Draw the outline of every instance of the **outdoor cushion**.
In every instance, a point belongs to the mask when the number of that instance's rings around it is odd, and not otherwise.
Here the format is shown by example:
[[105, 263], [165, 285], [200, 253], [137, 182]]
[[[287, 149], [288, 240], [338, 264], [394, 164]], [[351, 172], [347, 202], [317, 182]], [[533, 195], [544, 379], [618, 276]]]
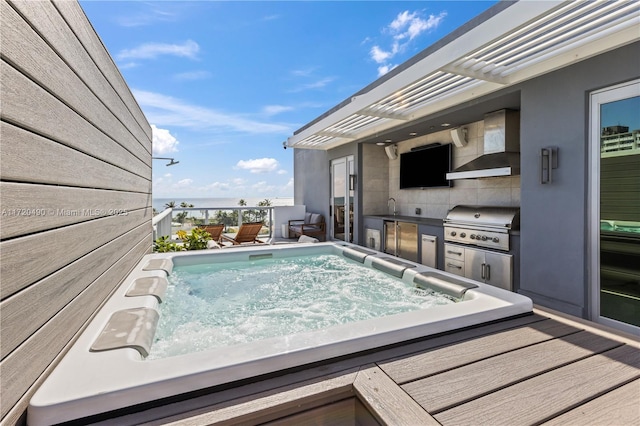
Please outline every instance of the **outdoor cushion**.
[[306, 224], [311, 223], [311, 221], [312, 213], [308, 212], [306, 213], [305, 214], [304, 223]]
[[315, 224], [321, 222], [321, 219], [322, 215], [320, 214], [311, 214], [309, 223], [311, 224]]
[[298, 240], [298, 242], [315, 243], [319, 242], [319, 240], [315, 238], [304, 235], [301, 235]]

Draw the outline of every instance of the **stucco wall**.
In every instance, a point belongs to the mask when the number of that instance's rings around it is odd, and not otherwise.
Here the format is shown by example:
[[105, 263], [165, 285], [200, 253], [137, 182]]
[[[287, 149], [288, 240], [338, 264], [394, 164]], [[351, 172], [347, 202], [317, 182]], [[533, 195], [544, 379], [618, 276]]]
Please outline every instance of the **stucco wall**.
[[151, 129], [123, 79], [77, 2], [73, 1], [2, 1], [0, 29], [2, 42], [1, 99], [0, 199], [2, 214], [0, 231], [1, 321], [1, 424], [21, 423], [31, 395], [97, 309], [143, 255], [151, 251]]
[[[640, 42], [630, 45], [535, 79], [522, 85], [521, 102], [521, 292], [540, 304], [582, 317], [588, 317], [589, 274], [588, 253], [589, 245], [587, 224], [589, 187], [588, 147], [589, 95], [591, 91], [640, 77], [637, 58], [640, 52]], [[554, 172], [554, 184], [540, 185], [540, 149], [548, 146], [559, 146], [559, 167]]]

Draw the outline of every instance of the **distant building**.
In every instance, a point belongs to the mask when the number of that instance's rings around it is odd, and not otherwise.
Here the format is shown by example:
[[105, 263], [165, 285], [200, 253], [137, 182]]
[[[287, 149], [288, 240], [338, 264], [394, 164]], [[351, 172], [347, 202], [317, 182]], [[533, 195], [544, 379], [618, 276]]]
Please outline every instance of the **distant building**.
[[623, 153], [628, 154], [634, 151], [640, 152], [640, 129], [632, 131], [629, 131], [629, 127], [618, 125], [616, 126], [603, 127], [601, 134], [601, 153], [605, 156], [615, 156]]

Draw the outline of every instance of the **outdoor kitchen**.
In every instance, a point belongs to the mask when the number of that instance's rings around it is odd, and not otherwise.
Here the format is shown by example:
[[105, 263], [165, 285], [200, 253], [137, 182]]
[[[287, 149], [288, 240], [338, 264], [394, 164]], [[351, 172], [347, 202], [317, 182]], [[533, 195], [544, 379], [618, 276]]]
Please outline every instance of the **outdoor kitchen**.
[[[503, 109], [483, 114], [483, 120], [465, 124], [454, 129], [445, 129], [423, 136], [392, 144], [396, 149], [394, 158], [378, 144], [363, 145], [365, 160], [364, 174], [365, 186], [370, 175], [380, 175], [387, 162], [388, 174], [387, 191], [381, 191], [378, 186], [365, 187], [363, 192], [365, 245], [390, 254], [513, 291], [517, 291], [519, 284], [520, 166], [519, 141], [519, 111], [512, 109]], [[418, 187], [401, 189], [407, 168], [406, 157], [417, 153], [443, 157], [438, 160], [444, 163], [450, 162], [443, 172], [446, 185], [434, 187]], [[449, 158], [433, 149], [447, 145], [451, 152]], [[424, 174], [424, 168], [418, 168], [418, 172]]]

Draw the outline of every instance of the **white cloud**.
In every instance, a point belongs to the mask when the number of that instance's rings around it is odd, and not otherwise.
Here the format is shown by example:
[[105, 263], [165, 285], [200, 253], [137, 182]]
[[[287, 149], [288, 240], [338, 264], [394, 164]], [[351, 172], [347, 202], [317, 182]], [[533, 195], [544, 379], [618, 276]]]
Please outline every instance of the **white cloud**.
[[278, 161], [272, 158], [263, 158], [261, 159], [240, 160], [236, 165], [236, 168], [244, 170], [248, 170], [252, 173], [266, 173], [275, 171], [278, 169], [279, 165]]
[[182, 81], [191, 81], [207, 79], [211, 76], [211, 73], [207, 71], [193, 71], [181, 73], [174, 75], [174, 79]]
[[183, 127], [201, 130], [231, 130], [249, 134], [281, 133], [288, 134], [292, 131], [291, 126], [270, 122], [263, 122], [244, 118], [240, 114], [234, 115], [187, 103], [179, 99], [152, 92], [137, 90], [132, 90], [137, 101], [143, 109], [148, 120], [162, 126], [168, 126]]
[[388, 27], [395, 40], [400, 40], [407, 39], [412, 40], [424, 32], [437, 28], [446, 16], [446, 12], [442, 12], [436, 16], [432, 14], [427, 19], [423, 19], [418, 12], [409, 13], [409, 11], [405, 11], [400, 13]]
[[319, 80], [309, 83], [300, 85], [289, 91], [293, 93], [309, 90], [319, 89], [323, 88], [333, 81], [335, 81], [335, 77], [326, 77]]
[[279, 170], [278, 170], [277, 174], [282, 175], [289, 173], [285, 170], [281, 169]]
[[285, 191], [293, 191], [294, 185], [294, 178], [291, 178], [287, 183], [284, 188]]
[[380, 48], [380, 47], [376, 45], [371, 48], [370, 55], [373, 60], [377, 63], [383, 63], [387, 61], [393, 55], [392, 52], [385, 51]]
[[210, 190], [227, 191], [231, 188], [229, 184], [230, 183], [217, 182], [215, 182], [205, 187], [205, 190]]
[[312, 68], [300, 69], [299, 69], [291, 71], [291, 74], [298, 77], [306, 77], [312, 75], [315, 70], [315, 68], [311, 67]]
[[115, 18], [116, 24], [125, 27], [135, 27], [152, 25], [160, 23], [178, 21], [183, 14], [182, 10], [185, 6], [180, 2], [137, 2], [138, 10], [134, 11], [128, 10], [127, 15], [123, 15]]
[[178, 181], [175, 185], [172, 186], [175, 188], [184, 188], [190, 186], [193, 182], [193, 180], [188, 178]]
[[154, 59], [161, 55], [170, 55], [192, 59], [196, 59], [200, 48], [198, 44], [192, 40], [188, 40], [181, 44], [153, 43], [146, 43], [132, 49], [125, 49], [119, 52], [116, 56], [119, 60], [128, 59]]
[[178, 151], [177, 146], [179, 142], [175, 137], [171, 135], [169, 130], [165, 129], [158, 128], [153, 124], [151, 125], [152, 131], [152, 139], [153, 155], [160, 155], [166, 154]]
[[274, 193], [276, 189], [276, 186], [268, 184], [266, 181], [261, 181], [253, 185], [252, 184], [252, 189], [259, 193], [270, 194]]
[[445, 11], [437, 15], [430, 14], [426, 19], [421, 16], [420, 12], [416, 11], [412, 12], [405, 10], [397, 15], [395, 19], [383, 30], [383, 34], [387, 34], [391, 36], [391, 40], [389, 49], [385, 49], [375, 44], [370, 50], [369, 54], [371, 59], [378, 64], [378, 75], [382, 76], [397, 66], [388, 62], [395, 57], [398, 53], [405, 51], [409, 43], [425, 32], [433, 30], [439, 26], [447, 15]]
[[272, 116], [280, 113], [289, 111], [293, 110], [293, 107], [280, 105], [268, 105], [263, 108], [263, 112], [267, 115]]
[[384, 75], [396, 67], [398, 65], [392, 64], [388, 64], [386, 65], [382, 65], [378, 67], [378, 75], [379, 77]]

